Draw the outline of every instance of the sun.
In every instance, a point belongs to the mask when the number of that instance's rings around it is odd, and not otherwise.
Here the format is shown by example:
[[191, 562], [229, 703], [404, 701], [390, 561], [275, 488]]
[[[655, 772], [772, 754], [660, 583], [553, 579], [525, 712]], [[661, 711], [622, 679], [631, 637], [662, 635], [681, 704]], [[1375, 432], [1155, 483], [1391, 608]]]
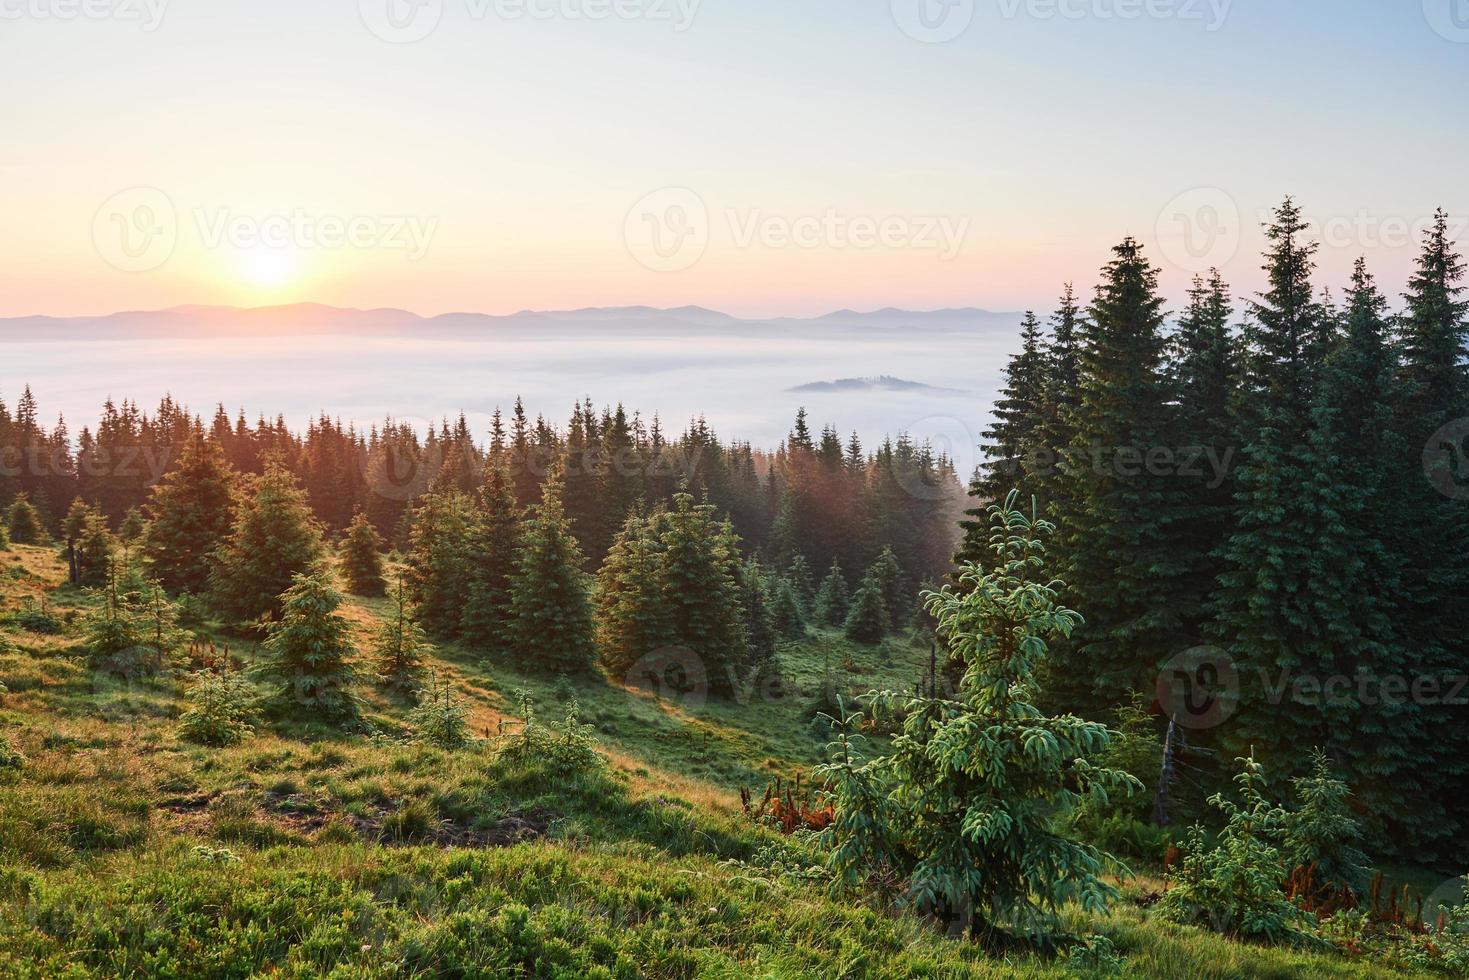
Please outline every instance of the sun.
[[236, 272], [241, 281], [253, 288], [275, 290], [290, 285], [299, 277], [301, 269], [301, 258], [295, 249], [263, 246], [240, 250], [236, 259]]

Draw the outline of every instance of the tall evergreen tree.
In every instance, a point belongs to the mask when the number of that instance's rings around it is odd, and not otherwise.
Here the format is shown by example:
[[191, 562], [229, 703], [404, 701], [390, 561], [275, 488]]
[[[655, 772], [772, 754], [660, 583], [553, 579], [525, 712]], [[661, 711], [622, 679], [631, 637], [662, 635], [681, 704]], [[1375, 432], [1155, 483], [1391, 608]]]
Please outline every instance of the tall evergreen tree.
[[267, 460], [263, 474], [251, 478], [237, 508], [234, 528], [216, 551], [210, 579], [213, 602], [222, 613], [240, 622], [282, 612], [282, 595], [295, 584], [296, 576], [316, 574], [325, 554], [320, 527], [312, 516], [305, 494], [278, 456]]
[[363, 512], [359, 511], [353, 517], [343, 544], [342, 565], [349, 591], [355, 595], [374, 597], [383, 595], [386, 589], [381, 551], [381, 540], [376, 530]]
[[643, 657], [674, 642], [669, 612], [662, 590], [663, 547], [657, 517], [634, 513], [627, 518], [618, 534], [600, 571], [597, 598], [597, 640], [603, 663], [614, 677], [623, 677]]
[[745, 660], [744, 612], [732, 557], [737, 549], [726, 528], [716, 522], [712, 505], [695, 503], [691, 494], [675, 494], [673, 506], [663, 517], [660, 537], [661, 549], [660, 589], [669, 612], [670, 627], [678, 642], [702, 658], [712, 694], [732, 693], [738, 670]]
[[1157, 453], [1175, 453], [1175, 431], [1170, 408], [1174, 396], [1166, 371], [1163, 302], [1157, 293], [1158, 272], [1130, 237], [1114, 248], [1114, 260], [1103, 268], [1084, 331], [1080, 365], [1080, 404], [1075, 414], [1074, 441], [1061, 468], [1072, 484], [1073, 503], [1058, 535], [1059, 555], [1071, 588], [1092, 617], [1069, 641], [1059, 645], [1050, 664], [1052, 692], [1064, 704], [1096, 715], [1121, 702], [1129, 692], [1149, 684], [1157, 667], [1178, 642], [1185, 598], [1178, 586], [1186, 566], [1170, 540], [1180, 511], [1180, 489], [1171, 466], [1159, 466]]
[[757, 559], [752, 557], [741, 566], [739, 580], [741, 600], [743, 606], [747, 659], [750, 664], [764, 663], [774, 657], [776, 651], [777, 637], [764, 574]]
[[[186, 441], [177, 462], [153, 488], [148, 505], [150, 524], [143, 552], [152, 564], [152, 573], [169, 591], [202, 593], [208, 590], [212, 554], [230, 533], [236, 511], [235, 475], [217, 444], [197, 434]], [[271, 595], [276, 596], [289, 585], [289, 579]]]
[[532, 668], [549, 672], [586, 673], [593, 670], [597, 660], [592, 612], [581, 551], [573, 536], [560, 499], [561, 483], [559, 475], [553, 472], [543, 481], [541, 501], [524, 528], [512, 591], [513, 634], [517, 651]]
[[1236, 478], [1234, 525], [1223, 547], [1214, 635], [1236, 665], [1241, 679], [1240, 710], [1219, 735], [1236, 756], [1252, 744], [1271, 765], [1285, 767], [1301, 759], [1300, 745], [1329, 745], [1332, 726], [1352, 724], [1348, 704], [1282, 708], [1270, 691], [1283, 675], [1351, 676], [1355, 654], [1368, 642], [1353, 614], [1352, 597], [1360, 594], [1363, 560], [1354, 550], [1343, 517], [1350, 492], [1338, 483], [1338, 462], [1329, 428], [1321, 428], [1313, 408], [1318, 397], [1325, 359], [1322, 340], [1332, 332], [1311, 286], [1316, 243], [1305, 240], [1307, 225], [1297, 206], [1287, 198], [1266, 231], [1269, 244], [1265, 267], [1269, 289], [1251, 304], [1251, 319], [1246, 328], [1245, 381], [1239, 412], [1244, 442]]
[[863, 580], [852, 599], [844, 628], [846, 637], [855, 642], [867, 644], [877, 644], [890, 631], [892, 624], [890, 614], [885, 600], [882, 582], [876, 575], [869, 573]]
[[418, 618], [429, 635], [440, 638], [453, 637], [459, 630], [468, 599], [468, 573], [467, 550], [475, 515], [471, 500], [458, 490], [447, 490], [425, 496], [414, 511], [409, 550], [406, 559], [406, 579]]
[[460, 632], [465, 641], [496, 655], [508, 655], [512, 648], [511, 626], [512, 612], [511, 588], [519, 542], [522, 512], [515, 498], [513, 483], [508, 472], [502, 465], [492, 464], [470, 523], [465, 554], [465, 603], [460, 621]]
[[834, 561], [827, 575], [823, 580], [817, 594], [814, 614], [818, 621], [827, 626], [841, 626], [845, 621], [849, 606], [848, 585], [839, 563]]

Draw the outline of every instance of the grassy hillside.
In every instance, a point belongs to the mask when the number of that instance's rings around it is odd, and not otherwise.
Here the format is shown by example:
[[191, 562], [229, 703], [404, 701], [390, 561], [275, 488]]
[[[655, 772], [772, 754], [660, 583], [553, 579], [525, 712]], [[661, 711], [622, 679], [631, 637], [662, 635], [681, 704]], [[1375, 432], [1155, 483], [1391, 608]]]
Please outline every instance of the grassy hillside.
[[[49, 549], [14, 546], [0, 558], [0, 728], [25, 761], [0, 770], [0, 976], [622, 976], [1057, 976], [1109, 972], [1081, 959], [990, 958], [908, 916], [894, 916], [826, 888], [812, 842], [780, 836], [743, 816], [736, 791], [806, 770], [822, 751], [811, 717], [830, 692], [913, 685], [928, 653], [902, 643], [861, 650], [827, 634], [782, 649], [782, 682], [734, 702], [683, 703], [609, 681], [551, 679], [450, 646], [436, 652], [434, 673], [470, 699], [476, 745], [451, 753], [411, 741], [406, 705], [365, 688], [370, 734], [345, 734], [302, 719], [261, 721], [253, 738], [225, 750], [193, 746], [176, 736], [185, 676], [123, 681], [94, 671], [78, 638], [79, 620], [98, 598], [63, 586], [64, 568]], [[1337, 956], [1248, 947], [1154, 921], [1145, 911], [1159, 883], [1146, 878], [1124, 882], [1124, 900], [1106, 919], [1071, 911], [1068, 925], [1078, 936], [1105, 935], [1121, 956], [1125, 975], [1221, 977], [1384, 977], [1412, 971]], [[528, 691], [541, 718], [558, 719], [573, 697], [597, 734], [605, 763], [578, 766], [557, 752], [519, 752], [515, 691]], [[386, 601], [353, 599], [346, 611], [364, 640], [386, 608]], [[231, 653], [248, 663], [255, 655], [248, 642], [230, 640]]]

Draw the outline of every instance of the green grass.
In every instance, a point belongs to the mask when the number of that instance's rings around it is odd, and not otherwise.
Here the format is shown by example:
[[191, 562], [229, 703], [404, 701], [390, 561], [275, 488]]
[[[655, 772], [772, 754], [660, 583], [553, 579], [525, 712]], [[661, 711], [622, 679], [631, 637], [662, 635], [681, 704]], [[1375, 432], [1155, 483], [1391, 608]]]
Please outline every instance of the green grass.
[[[64, 571], [50, 549], [17, 547], [0, 554], [0, 733], [26, 757], [20, 768], [0, 768], [0, 976], [289, 976], [1017, 977], [1067, 975], [1064, 963], [1033, 958], [992, 959], [909, 915], [892, 914], [779, 868], [816, 868], [821, 858], [808, 842], [781, 838], [740, 813], [736, 790], [807, 770], [822, 750], [811, 719], [828, 692], [912, 687], [927, 661], [927, 651], [902, 642], [857, 649], [826, 632], [780, 650], [781, 685], [742, 701], [673, 703], [602, 678], [551, 679], [449, 644], [437, 652], [433, 668], [471, 701], [476, 745], [451, 753], [405, 740], [407, 705], [364, 688], [370, 735], [348, 734], [302, 719], [263, 719], [255, 737], [229, 748], [204, 749], [176, 737], [183, 692], [179, 677], [126, 682], [93, 673], [76, 638], [78, 619], [96, 598], [58, 586]], [[1157, 922], [1143, 909], [1157, 881], [1126, 883], [1124, 901], [1105, 919], [1067, 910], [1071, 932], [1106, 935], [1126, 958], [1125, 975], [1144, 977], [1381, 977], [1413, 973], [1334, 955], [1256, 948]], [[555, 722], [571, 696], [598, 731], [606, 762], [588, 767], [562, 765], [554, 752], [527, 757], [505, 752], [520, 726], [512, 714], [516, 689], [530, 691], [542, 719]], [[13, 616], [43, 597], [61, 633], [30, 632]], [[387, 604], [355, 598], [346, 610], [364, 640]], [[249, 661], [252, 644], [234, 639], [232, 651]]]

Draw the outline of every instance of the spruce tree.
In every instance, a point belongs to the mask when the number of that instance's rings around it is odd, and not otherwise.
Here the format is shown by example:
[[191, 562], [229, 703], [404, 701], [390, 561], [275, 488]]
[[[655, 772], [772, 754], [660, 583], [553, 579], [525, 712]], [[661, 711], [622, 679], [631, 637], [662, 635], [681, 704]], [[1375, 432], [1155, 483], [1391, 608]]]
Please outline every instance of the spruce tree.
[[760, 664], [773, 658], [776, 652], [777, 636], [766, 585], [766, 579], [757, 559], [752, 557], [741, 566], [739, 579], [741, 600], [743, 607], [747, 657], [749, 664]]
[[877, 644], [891, 630], [891, 619], [884, 595], [882, 583], [878, 577], [870, 573], [863, 580], [851, 601], [850, 608], [844, 627], [846, 637], [855, 642], [866, 644]]
[[294, 574], [290, 588], [280, 596], [281, 617], [269, 624], [265, 648], [269, 658], [259, 669], [262, 676], [282, 683], [274, 701], [287, 708], [294, 706], [311, 716], [336, 721], [354, 720], [358, 712], [358, 701], [350, 688], [356, 677], [350, 660], [355, 653], [350, 638], [351, 626], [338, 612], [343, 597], [332, 588], [322, 574]]
[[1067, 834], [1068, 817], [1085, 798], [1100, 804], [1139, 785], [1134, 778], [1103, 763], [1112, 735], [1104, 726], [1068, 716], [1048, 717], [1037, 708], [1038, 685], [1049, 642], [1070, 634], [1081, 618], [1062, 605], [1047, 572], [1042, 539], [1051, 525], [1014, 510], [1014, 495], [994, 510], [995, 532], [989, 568], [966, 565], [960, 585], [926, 597], [944, 640], [966, 666], [963, 682], [951, 697], [869, 695], [876, 713], [902, 709], [902, 729], [889, 754], [864, 762], [858, 757], [853, 729], [860, 716], [837, 719], [833, 762], [817, 772], [835, 789], [830, 866], [849, 884], [865, 883], [876, 874], [895, 882], [919, 908], [968, 915], [971, 936], [993, 950], [1005, 947], [1008, 935], [1045, 943], [1061, 932], [1056, 917], [1065, 901], [1076, 900], [1088, 911], [1102, 914], [1117, 891], [1102, 879], [1106, 856]]
[[103, 517], [98, 513], [90, 512], [78, 536], [75, 551], [77, 584], [86, 587], [99, 587], [106, 583], [114, 571], [115, 539], [109, 530]]
[[251, 479], [239, 505], [233, 529], [217, 550], [211, 574], [213, 604], [225, 615], [237, 621], [248, 621], [281, 613], [282, 594], [292, 587], [297, 575], [317, 572], [325, 554], [320, 528], [313, 517], [303, 491], [278, 457], [267, 461], [264, 473]]
[[1072, 505], [1058, 537], [1058, 555], [1079, 604], [1092, 611], [1090, 620], [1051, 658], [1051, 693], [1059, 703], [1097, 716], [1124, 700], [1128, 692], [1151, 684], [1157, 666], [1176, 650], [1187, 599], [1179, 585], [1187, 566], [1170, 539], [1180, 512], [1180, 490], [1169, 454], [1177, 451], [1170, 407], [1174, 394], [1165, 370], [1162, 299], [1158, 296], [1158, 271], [1143, 255], [1141, 245], [1129, 237], [1113, 249], [1114, 260], [1104, 267], [1084, 330], [1080, 364], [1080, 404], [1075, 413], [1074, 439], [1061, 469], [1071, 483]]
[[592, 612], [581, 551], [573, 536], [560, 500], [561, 480], [555, 471], [543, 481], [541, 501], [525, 525], [512, 584], [512, 631], [517, 651], [529, 667], [547, 672], [590, 673], [597, 661]]
[[839, 563], [833, 560], [831, 568], [822, 582], [816, 598], [814, 615], [818, 622], [827, 626], [838, 627], [844, 624], [849, 608], [848, 585]]
[[16, 544], [35, 545], [46, 543], [48, 536], [38, 512], [31, 502], [27, 494], [17, 494], [9, 509], [6, 522], [10, 541]]
[[[1064, 288], [1056, 311], [1051, 318], [1051, 338], [1044, 350], [1044, 371], [1038, 420], [1033, 439], [1035, 446], [1031, 471], [1026, 474], [1043, 508], [1056, 516], [1057, 524], [1070, 510], [1072, 499], [1070, 481], [1059, 464], [1075, 440], [1076, 413], [1080, 405], [1081, 343], [1084, 330], [1084, 312], [1077, 299], [1072, 285], [1068, 283]], [[987, 524], [981, 519], [977, 535], [987, 530]], [[969, 516], [984, 518], [982, 513]]]
[[731, 694], [738, 671], [745, 659], [744, 613], [734, 567], [728, 559], [735, 545], [725, 537], [726, 531], [714, 518], [714, 508], [707, 504], [696, 505], [692, 494], [675, 494], [673, 506], [661, 519], [660, 588], [668, 611], [671, 630], [679, 645], [687, 647], [703, 660], [712, 694]]
[[[218, 444], [196, 433], [185, 442], [177, 462], [153, 488], [148, 505], [150, 524], [143, 549], [152, 566], [152, 573], [171, 592], [205, 593], [210, 581], [211, 555], [230, 533], [236, 510], [235, 476]], [[278, 595], [290, 582], [272, 581], [280, 586], [271, 596]]]
[[132, 548], [145, 538], [147, 531], [147, 525], [142, 512], [137, 506], [128, 509], [119, 527], [118, 536], [125, 549], [125, 556], [130, 554]]
[[794, 594], [804, 613], [812, 608], [816, 589], [810, 564], [803, 554], [796, 553], [789, 563], [785, 577], [792, 587]]
[[1040, 322], [1033, 311], [1027, 311], [1021, 324], [1020, 350], [1010, 358], [1005, 370], [1006, 382], [994, 404], [992, 425], [983, 432], [985, 442], [981, 448], [986, 460], [974, 473], [967, 494], [974, 502], [960, 522], [963, 534], [955, 560], [957, 565], [983, 559], [988, 532], [987, 509], [1011, 488], [1026, 485], [1031, 493], [1037, 489], [1028, 470], [1044, 453], [1042, 424], [1046, 399], [1049, 364]]
[[437, 638], [452, 638], [459, 630], [468, 600], [468, 567], [467, 552], [475, 516], [472, 500], [457, 490], [447, 489], [424, 497], [413, 512], [411, 536], [406, 561], [407, 583], [419, 620], [430, 635]]
[[891, 620], [895, 622], [906, 619], [912, 603], [908, 581], [891, 547], [885, 546], [866, 574], [875, 580], [881, 591], [885, 607]]
[[1230, 532], [1233, 503], [1231, 472], [1239, 446], [1232, 405], [1238, 382], [1239, 365], [1238, 346], [1230, 328], [1232, 309], [1228, 288], [1217, 270], [1211, 270], [1209, 278], [1195, 277], [1189, 293], [1189, 304], [1179, 319], [1171, 343], [1170, 373], [1177, 398], [1176, 479], [1181, 496], [1179, 520], [1169, 535], [1185, 566], [1177, 595], [1189, 605], [1184, 612], [1187, 645], [1200, 641], [1217, 569], [1216, 552]]
[[774, 628], [779, 636], [789, 639], [798, 639], [804, 637], [807, 632], [805, 615], [795, 589], [787, 578], [778, 576], [771, 581], [768, 588], [770, 599], [770, 612]]
[[[1463, 674], [1467, 655], [1463, 629], [1469, 615], [1469, 522], [1463, 518], [1469, 490], [1469, 368], [1463, 356], [1469, 332], [1469, 300], [1464, 299], [1465, 264], [1449, 235], [1448, 216], [1440, 209], [1426, 237], [1405, 297], [1407, 307], [1400, 324], [1401, 366], [1397, 381], [1399, 431], [1406, 452], [1398, 471], [1408, 476], [1395, 516], [1397, 552], [1404, 558], [1397, 617], [1407, 648], [1417, 651], [1415, 675], [1441, 677]], [[1408, 753], [1437, 785], [1431, 808], [1447, 805], [1449, 816], [1436, 822], [1430, 836], [1444, 844], [1469, 828], [1469, 800], [1455, 789], [1469, 771], [1469, 732], [1457, 717], [1463, 708], [1440, 703], [1420, 709], [1423, 736]], [[1415, 798], [1411, 810], [1417, 814], [1425, 801]]]
[[1239, 411], [1244, 443], [1236, 476], [1234, 525], [1223, 547], [1213, 635], [1238, 670], [1241, 686], [1238, 715], [1217, 733], [1228, 749], [1242, 752], [1253, 744], [1264, 761], [1283, 768], [1300, 759], [1299, 746], [1331, 744], [1331, 729], [1351, 726], [1350, 706], [1336, 700], [1282, 707], [1270, 690], [1282, 677], [1351, 675], [1358, 652], [1369, 642], [1351, 606], [1364, 587], [1362, 555], [1356, 553], [1343, 516], [1351, 493], [1339, 483], [1339, 465], [1330, 428], [1319, 426], [1316, 411], [1325, 360], [1321, 338], [1331, 335], [1311, 285], [1316, 244], [1303, 238], [1307, 225], [1293, 201], [1281, 204], [1267, 233], [1269, 244], [1265, 267], [1269, 289], [1253, 303], [1246, 331], [1245, 380]]
[[635, 511], [626, 520], [616, 536], [600, 571], [596, 613], [597, 639], [602, 661], [613, 678], [623, 678], [640, 659], [674, 642], [669, 612], [661, 586], [663, 573], [662, 544], [657, 515], [647, 516]]
[[378, 631], [372, 651], [376, 661], [378, 681], [381, 686], [405, 696], [414, 696], [421, 690], [424, 671], [423, 659], [432, 649], [421, 627], [413, 616], [404, 579], [400, 575], [392, 597], [393, 607], [389, 617]]
[[342, 565], [349, 591], [353, 594], [368, 597], [382, 596], [386, 592], [381, 551], [381, 540], [377, 532], [364, 513], [359, 511], [354, 515], [343, 544]]
[[465, 603], [460, 621], [460, 634], [467, 643], [492, 654], [503, 656], [511, 652], [511, 582], [514, 576], [522, 516], [509, 473], [500, 465], [492, 465], [470, 522], [465, 553]]

